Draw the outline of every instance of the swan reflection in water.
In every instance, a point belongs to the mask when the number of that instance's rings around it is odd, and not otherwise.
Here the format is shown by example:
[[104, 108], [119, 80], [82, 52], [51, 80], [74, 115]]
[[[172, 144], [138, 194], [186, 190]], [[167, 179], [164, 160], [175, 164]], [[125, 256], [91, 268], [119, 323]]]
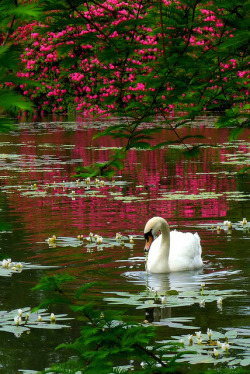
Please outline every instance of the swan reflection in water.
[[153, 306], [145, 309], [145, 319], [149, 322], [160, 322], [162, 319], [171, 317], [171, 307], [164, 305], [161, 301], [160, 296], [166, 295], [170, 291], [176, 291], [179, 293], [190, 291], [194, 291], [199, 292], [201, 290], [201, 286], [203, 270], [199, 268], [199, 270], [188, 271], [184, 272], [162, 273], [149, 273], [145, 271], [127, 272], [123, 274], [129, 282], [139, 285], [145, 286], [147, 290], [149, 290], [159, 295], [159, 307]]

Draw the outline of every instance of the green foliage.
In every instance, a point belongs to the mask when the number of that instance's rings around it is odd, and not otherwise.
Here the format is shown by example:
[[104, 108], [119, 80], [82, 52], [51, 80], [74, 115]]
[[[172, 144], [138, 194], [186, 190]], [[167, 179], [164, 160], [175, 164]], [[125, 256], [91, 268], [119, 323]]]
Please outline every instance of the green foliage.
[[0, 120], [0, 132], [4, 132], [10, 130], [13, 126], [14, 120], [8, 116], [16, 116], [18, 112], [23, 111], [33, 112], [33, 104], [21, 94], [16, 91], [16, 86], [22, 83], [28, 83], [28, 85], [35, 85], [35, 82], [19, 78], [15, 75], [19, 70], [20, 56], [26, 45], [21, 46], [14, 43], [11, 37], [14, 31], [25, 22], [38, 19], [40, 12], [35, 2], [29, 3], [20, 3], [14, 0], [3, 0], [0, 4], [0, 36], [2, 40], [0, 47], [0, 114], [4, 116]]
[[[154, 2], [139, 2], [135, 13], [134, 2], [123, 3], [108, 7], [103, 1], [64, 0], [44, 0], [28, 3], [3, 0], [0, 4], [0, 29], [4, 37], [0, 50], [0, 106], [3, 112], [15, 114], [19, 111], [31, 112], [34, 107], [20, 96], [20, 80], [16, 77], [21, 55], [27, 46], [34, 52], [34, 59], [39, 52], [34, 46], [34, 40], [29, 38], [16, 44], [11, 37], [14, 31], [24, 24], [24, 20], [29, 22], [38, 21], [33, 29], [47, 40], [50, 32], [65, 31], [69, 25], [73, 28], [51, 45], [52, 52], [57, 51], [56, 61], [51, 63], [42, 58], [38, 60], [43, 68], [48, 68], [47, 82], [36, 91], [30, 89], [34, 106], [42, 106], [45, 111], [52, 111], [53, 100], [45, 105], [44, 98], [48, 93], [48, 84], [54, 89], [59, 77], [61, 90], [67, 92], [59, 99], [63, 100], [56, 110], [74, 113], [77, 106], [74, 100], [75, 91], [79, 89], [79, 96], [91, 105], [106, 109], [111, 113], [124, 117], [127, 121], [105, 131], [101, 135], [122, 139], [125, 144], [122, 150], [111, 155], [107, 162], [86, 166], [80, 170], [80, 176], [92, 176], [103, 175], [111, 177], [117, 169], [123, 168], [123, 160], [127, 151], [133, 148], [151, 150], [172, 144], [168, 139], [152, 147], [151, 140], [160, 127], [151, 123], [156, 113], [165, 119], [164, 127], [174, 131], [177, 143], [181, 143], [189, 155], [195, 155], [197, 150], [185, 145], [185, 139], [179, 136], [178, 127], [193, 119], [205, 111], [222, 113], [217, 122], [218, 127], [235, 127], [230, 135], [232, 139], [238, 136], [242, 129], [250, 126], [247, 111], [248, 100], [245, 80], [247, 76], [248, 67], [247, 63], [249, 34], [247, 17], [249, 5], [247, 0], [239, 1], [217, 0], [204, 4], [198, 1], [185, 0], [177, 6], [175, 1], [166, 4], [162, 1]], [[75, 72], [85, 74], [82, 83], [72, 83], [70, 75]], [[167, 118], [167, 114], [173, 110], [180, 111], [185, 114], [181, 122], [178, 118]], [[41, 67], [37, 63], [34, 69], [34, 82], [41, 79]], [[96, 98], [94, 103], [82, 89], [84, 85], [91, 86], [91, 95]], [[111, 81], [115, 94], [102, 95], [103, 90], [107, 92]], [[123, 10], [132, 16], [116, 22]], [[157, 37], [155, 52], [147, 40]], [[92, 66], [90, 70], [85, 72], [82, 64], [83, 60]], [[220, 25], [203, 15], [204, 8]], [[22, 85], [29, 85], [29, 79], [23, 79]], [[59, 76], [54, 73], [53, 67], [58, 68]], [[90, 43], [92, 48], [81, 48]], [[4, 130], [9, 127], [6, 121]], [[92, 17], [86, 17], [87, 11]], [[238, 73], [244, 74], [240, 79]], [[93, 86], [91, 78], [96, 82]], [[99, 62], [91, 63], [93, 59]], [[146, 123], [147, 127], [140, 128]]]
[[172, 358], [162, 357], [167, 353], [166, 346], [163, 350], [163, 344], [157, 343], [154, 328], [149, 326], [147, 327], [139, 324], [122, 322], [123, 313], [115, 311], [107, 310], [102, 312], [89, 303], [86, 304], [81, 301], [81, 295], [87, 291], [92, 284], [85, 285], [75, 292], [75, 298], [71, 299], [65, 292], [61, 285], [74, 279], [66, 275], [55, 275], [57, 276], [44, 278], [33, 290], [42, 290], [49, 293], [50, 299], [45, 300], [45, 304], [49, 304], [52, 297], [53, 303], [56, 299], [58, 294], [66, 299], [71, 308], [84, 323], [82, 327], [80, 336], [72, 343], [65, 343], [60, 345], [57, 349], [63, 349], [67, 352], [70, 352], [70, 359], [65, 362], [56, 364], [52, 367], [44, 371], [44, 373], [75, 373], [79, 371], [90, 374], [93, 373], [109, 373], [127, 372], [126, 367], [133, 368], [133, 373], [168, 373], [175, 370], [177, 366], [176, 359], [180, 357], [183, 353], [177, 353], [180, 345], [172, 343], [168, 347], [168, 351], [177, 354]]
[[[234, 357], [217, 358], [210, 355], [215, 343], [211, 338], [204, 338], [202, 345], [194, 344], [190, 345], [171, 340], [165, 340], [161, 343], [156, 341], [156, 332], [153, 326], [134, 323], [123, 322], [123, 313], [113, 310], [105, 310], [101, 311], [91, 303], [86, 303], [86, 294], [95, 284], [85, 284], [75, 291], [75, 295], [70, 297], [65, 288], [65, 284], [72, 281], [73, 277], [66, 275], [54, 275], [56, 276], [42, 278], [41, 282], [33, 290], [42, 290], [50, 295], [50, 299], [44, 301], [48, 306], [51, 300], [56, 300], [58, 294], [65, 299], [78, 319], [82, 322], [81, 330], [78, 338], [74, 342], [61, 344], [56, 348], [65, 351], [65, 357], [70, 357], [65, 362], [57, 363], [41, 373], [52, 373], [68, 374], [85, 373], [89, 374], [96, 373], [109, 374], [114, 373], [145, 373], [149, 374], [179, 372], [181, 361], [182, 369], [186, 358], [198, 363], [203, 361], [200, 356], [206, 354], [204, 348], [208, 350], [208, 362], [224, 362]], [[197, 371], [197, 373], [214, 374], [247, 374], [245, 368], [233, 369], [220, 367], [216, 369]], [[212, 331], [213, 340], [225, 339], [237, 345], [237, 331], [231, 330], [224, 335], [218, 332]], [[189, 318], [178, 318], [174, 319], [182, 328], [181, 322], [188, 322]], [[247, 365], [248, 358], [241, 362]], [[187, 336], [183, 335], [183, 341], [187, 340]], [[169, 322], [172, 323], [174, 318], [169, 318]], [[171, 291], [171, 296], [177, 293]]]

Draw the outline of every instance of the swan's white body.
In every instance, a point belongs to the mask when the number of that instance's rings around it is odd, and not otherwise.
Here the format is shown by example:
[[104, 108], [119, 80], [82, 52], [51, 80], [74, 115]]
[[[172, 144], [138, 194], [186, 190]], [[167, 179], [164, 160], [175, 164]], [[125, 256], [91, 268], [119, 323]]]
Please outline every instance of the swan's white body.
[[186, 233], [175, 231], [170, 231], [168, 223], [162, 217], [154, 217], [146, 223], [144, 232], [146, 237], [148, 232], [154, 236], [159, 231], [161, 231], [161, 235], [154, 240], [150, 246], [147, 261], [147, 270], [153, 273], [164, 273], [198, 269], [203, 266], [203, 262], [201, 256], [202, 251], [200, 243], [200, 238], [198, 234]]

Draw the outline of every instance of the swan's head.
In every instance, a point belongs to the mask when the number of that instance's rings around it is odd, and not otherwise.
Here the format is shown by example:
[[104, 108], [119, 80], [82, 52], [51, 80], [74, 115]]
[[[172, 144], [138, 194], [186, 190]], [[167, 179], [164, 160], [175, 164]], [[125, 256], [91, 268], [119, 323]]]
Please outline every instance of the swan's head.
[[168, 226], [167, 222], [162, 218], [160, 217], [152, 217], [146, 224], [144, 230], [144, 235], [146, 242], [144, 249], [145, 252], [148, 252], [156, 234], [160, 231], [162, 231], [162, 227], [163, 225]]

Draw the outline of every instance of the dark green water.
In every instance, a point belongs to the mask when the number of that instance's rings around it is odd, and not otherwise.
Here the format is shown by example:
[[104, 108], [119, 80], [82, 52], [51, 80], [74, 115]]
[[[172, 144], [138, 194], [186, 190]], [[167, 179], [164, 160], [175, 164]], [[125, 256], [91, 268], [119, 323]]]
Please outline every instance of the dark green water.
[[[40, 370], [63, 358], [64, 354], [54, 348], [62, 342], [72, 341], [79, 335], [79, 322], [73, 319], [65, 322], [69, 327], [57, 329], [31, 327], [22, 333], [15, 331], [14, 319], [11, 332], [3, 328], [5, 312], [37, 306], [44, 298], [43, 292], [32, 292], [31, 288], [45, 275], [66, 271], [76, 277], [75, 286], [88, 282], [100, 281], [103, 285], [86, 295], [86, 300], [94, 300], [100, 309], [114, 308], [125, 311], [125, 318], [129, 321], [142, 322], [146, 320], [158, 326], [159, 340], [182, 339], [187, 344], [187, 336], [201, 330], [204, 341], [199, 357], [210, 360], [209, 367], [214, 367], [214, 358], [206, 344], [208, 328], [213, 330], [213, 334], [231, 332], [229, 356], [220, 351], [220, 359], [226, 358], [234, 366], [249, 358], [250, 313], [249, 304], [249, 223], [244, 225], [240, 222], [246, 217], [249, 221], [249, 176], [238, 174], [239, 170], [249, 163], [249, 144], [247, 131], [236, 141], [228, 142], [228, 129], [214, 129], [204, 117], [195, 127], [182, 130], [182, 135], [195, 134], [204, 134], [206, 138], [198, 156], [194, 158], [186, 158], [178, 145], [156, 151], [141, 151], [131, 150], [125, 162], [125, 167], [112, 181], [104, 180], [104, 185], [91, 179], [89, 186], [84, 180], [76, 181], [73, 176], [77, 165], [107, 160], [110, 150], [120, 146], [119, 141], [106, 138], [92, 139], [98, 128], [109, 124], [71, 123], [20, 124], [14, 132], [0, 135], [0, 231], [0, 258], [40, 266], [36, 268], [24, 267], [21, 272], [0, 269], [1, 290], [0, 307], [0, 373], [16, 373], [20, 370]], [[201, 238], [205, 266], [201, 271], [154, 275], [146, 274], [145, 267], [143, 231], [146, 221], [154, 215], [163, 216], [174, 230], [198, 232]], [[179, 296], [169, 298], [162, 304], [154, 304], [155, 291], [162, 296], [171, 289], [178, 290]], [[104, 237], [103, 243], [98, 245], [78, 240], [77, 235], [82, 234], [86, 239], [90, 232]], [[70, 314], [69, 309], [57, 307], [49, 312]], [[120, 233], [127, 238], [115, 241], [116, 233]], [[53, 243], [48, 243], [47, 239], [56, 234], [57, 240]], [[233, 223], [231, 231], [224, 223], [227, 219]], [[201, 282], [207, 284], [201, 297]], [[133, 235], [134, 245], [128, 241], [129, 235]], [[164, 133], [155, 141], [163, 141]], [[216, 302], [221, 296], [223, 300], [221, 305]], [[197, 347], [196, 336], [193, 345]]]

